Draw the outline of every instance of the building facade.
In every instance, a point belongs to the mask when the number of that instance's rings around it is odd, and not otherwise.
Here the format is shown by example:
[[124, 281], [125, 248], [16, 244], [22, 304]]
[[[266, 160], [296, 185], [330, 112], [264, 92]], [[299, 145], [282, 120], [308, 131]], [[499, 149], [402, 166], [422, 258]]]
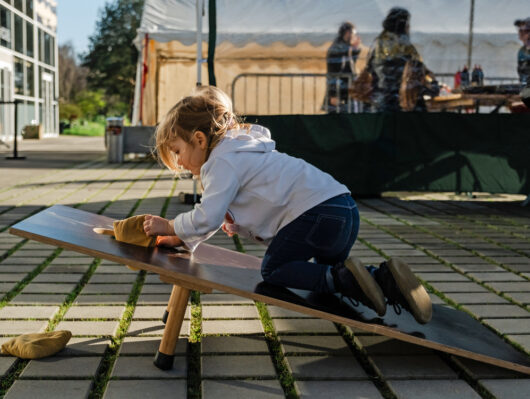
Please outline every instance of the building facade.
[[[57, 25], [56, 0], [0, 0], [0, 102], [18, 100], [17, 117], [17, 125], [18, 135], [22, 131], [23, 127], [30, 124], [42, 124], [44, 137], [50, 137], [57, 136], [59, 131], [58, 124], [58, 52], [56, 36]], [[14, 113], [14, 104], [0, 104], [0, 140], [7, 141], [13, 140], [15, 127]]]

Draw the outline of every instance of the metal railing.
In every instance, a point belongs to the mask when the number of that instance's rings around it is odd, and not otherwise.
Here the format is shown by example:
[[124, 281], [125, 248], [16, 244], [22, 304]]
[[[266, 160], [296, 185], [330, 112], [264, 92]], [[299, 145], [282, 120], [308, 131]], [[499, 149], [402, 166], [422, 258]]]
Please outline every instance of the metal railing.
[[356, 104], [347, 94], [347, 87], [351, 86], [353, 76], [349, 74], [301, 73], [244, 73], [236, 76], [232, 82], [231, 87], [232, 101], [237, 112], [244, 114], [294, 114], [298, 113], [315, 114], [329, 111], [328, 84], [334, 85], [334, 90], [338, 94], [337, 100], [342, 106], [332, 108], [337, 112], [355, 112]]
[[[303, 73], [242, 73], [235, 77], [231, 85], [231, 95], [234, 108], [239, 114], [313, 114], [341, 112], [351, 113], [360, 112], [363, 108], [363, 104], [351, 99], [344, 88], [344, 84], [350, 88], [353, 76], [349, 74]], [[510, 77], [484, 77], [484, 85], [511, 84], [517, 84], [519, 79]], [[454, 82], [454, 73], [434, 73], [438, 81], [452, 87]], [[339, 106], [331, 105], [328, 95], [330, 91], [338, 92], [337, 101]]]

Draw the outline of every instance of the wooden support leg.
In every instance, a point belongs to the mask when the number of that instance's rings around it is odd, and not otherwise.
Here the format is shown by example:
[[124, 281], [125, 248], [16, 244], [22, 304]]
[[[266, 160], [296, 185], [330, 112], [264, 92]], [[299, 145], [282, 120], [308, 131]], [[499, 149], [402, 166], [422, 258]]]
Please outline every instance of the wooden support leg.
[[168, 316], [166, 325], [160, 345], [154, 360], [154, 364], [159, 368], [163, 370], [167, 370], [173, 368], [174, 353], [179, 334], [183, 321], [188, 301], [190, 294], [190, 290], [186, 288], [174, 285], [172, 291], [168, 305]]

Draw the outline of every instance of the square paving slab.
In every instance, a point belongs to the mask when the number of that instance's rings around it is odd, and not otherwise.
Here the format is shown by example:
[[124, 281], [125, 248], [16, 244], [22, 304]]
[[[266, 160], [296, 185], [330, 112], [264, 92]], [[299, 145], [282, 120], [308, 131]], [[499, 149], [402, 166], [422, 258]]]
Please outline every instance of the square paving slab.
[[314, 399], [346, 399], [359, 398], [382, 399], [383, 397], [372, 382], [368, 381], [324, 381], [319, 380], [315, 381], [298, 381], [295, 383], [301, 399], [309, 398]]
[[246, 379], [244, 380], [222, 380], [218, 381], [212, 380], [204, 380], [202, 383], [202, 399], [208, 399], [250, 398], [255, 399], [273, 399], [286, 398], [282, 388], [277, 380], [254, 380]]
[[142, 378], [143, 379], [165, 379], [186, 378], [187, 374], [187, 364], [185, 356], [176, 356], [174, 362], [173, 368], [170, 370], [161, 370], [154, 365], [152, 356], [121, 356], [116, 360], [111, 377], [134, 379]]
[[34, 397], [38, 391], [38, 397], [45, 398], [63, 399], [84, 398], [88, 397], [92, 381], [88, 380], [17, 380], [6, 394], [5, 399], [25, 399]]
[[31, 360], [23, 371], [20, 377], [21, 379], [28, 378], [63, 378], [67, 377], [74, 378], [90, 378], [94, 377], [102, 359], [101, 357], [70, 357], [55, 356], [36, 360]]
[[398, 398], [418, 398], [441, 399], [480, 399], [481, 397], [467, 384], [461, 380], [395, 380], [388, 383], [391, 389], [396, 393]]
[[219, 356], [211, 355], [211, 356], [201, 356], [202, 366], [202, 374], [203, 378], [243, 378], [247, 377], [264, 378], [272, 378], [277, 375], [270, 356], [254, 355], [247, 355], [233, 356], [235, 355]]
[[124, 399], [122, 398], [132, 399], [161, 398], [185, 398], [187, 394], [187, 382], [184, 380], [167, 380], [162, 382], [159, 380], [111, 380], [108, 384], [103, 399]]

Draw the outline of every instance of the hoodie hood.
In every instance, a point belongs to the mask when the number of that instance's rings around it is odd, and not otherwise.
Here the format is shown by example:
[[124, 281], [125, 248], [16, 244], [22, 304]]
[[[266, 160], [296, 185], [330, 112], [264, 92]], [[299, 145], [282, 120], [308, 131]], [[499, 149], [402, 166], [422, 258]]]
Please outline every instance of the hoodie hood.
[[263, 153], [275, 150], [275, 141], [271, 139], [270, 131], [265, 127], [258, 125], [250, 125], [250, 129], [235, 129], [227, 131], [224, 138], [219, 143], [212, 151], [212, 156], [219, 156], [219, 155], [231, 152], [261, 152]]

